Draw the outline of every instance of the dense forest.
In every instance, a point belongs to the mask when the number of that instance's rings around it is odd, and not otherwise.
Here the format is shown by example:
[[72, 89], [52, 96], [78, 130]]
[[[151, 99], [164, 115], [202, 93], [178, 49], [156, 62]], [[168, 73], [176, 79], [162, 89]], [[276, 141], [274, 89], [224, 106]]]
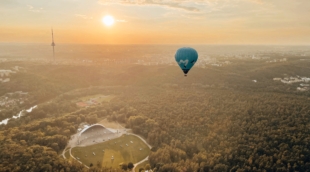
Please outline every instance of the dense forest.
[[[122, 123], [135, 133], [144, 137], [153, 147], [149, 157], [150, 168], [154, 171], [162, 172], [195, 171], [199, 172], [216, 171], [221, 172], [272, 171], [310, 171], [310, 119], [309, 92], [300, 92], [296, 90], [297, 84], [285, 84], [272, 80], [276, 77], [294, 76], [298, 75], [309, 77], [310, 70], [308, 63], [301, 62], [294, 60], [284, 63], [277, 63], [269, 64], [247, 60], [237, 60], [232, 65], [221, 67], [194, 68], [186, 78], [177, 67], [165, 65], [152, 66], [132, 65], [51, 65], [38, 63], [16, 62], [10, 62], [0, 63], [0, 68], [9, 68], [16, 65], [24, 67], [24, 71], [12, 75], [10, 83], [0, 83], [0, 96], [17, 91], [29, 92], [27, 103], [0, 112], [0, 121], [16, 114], [23, 109], [38, 105], [33, 111], [17, 119], [11, 119], [7, 125], [0, 125], [0, 171], [111, 171], [109, 167], [95, 166], [88, 169], [76, 162], [63, 159], [61, 154], [72, 134], [76, 133], [79, 125], [83, 122], [93, 124], [104, 118]], [[77, 107], [75, 103], [76, 98], [95, 94], [114, 95], [115, 97], [109, 102], [104, 102], [98, 106], [83, 108]]]

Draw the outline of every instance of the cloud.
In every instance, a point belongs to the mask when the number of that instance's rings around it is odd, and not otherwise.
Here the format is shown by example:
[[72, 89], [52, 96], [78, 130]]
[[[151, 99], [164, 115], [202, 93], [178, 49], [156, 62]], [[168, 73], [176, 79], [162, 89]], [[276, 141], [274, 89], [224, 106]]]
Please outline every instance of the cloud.
[[247, 1], [258, 4], [264, 4], [267, 3], [263, 0], [245, 0]]
[[93, 19], [93, 17], [89, 17], [85, 15], [81, 14], [76, 14], [74, 15], [79, 18], [86, 19], [84, 20], [91, 19], [89, 20]]
[[124, 23], [128, 21], [125, 20], [116, 20], [116, 22]]
[[168, 8], [178, 9], [187, 11], [194, 12], [200, 11], [200, 9], [195, 6], [194, 6], [190, 4], [194, 4], [190, 2], [192, 1], [186, 0], [98, 0], [98, 3], [104, 5], [114, 4], [129, 5], [146, 5], [151, 6], [153, 5], [160, 6]]
[[264, 0], [98, 0], [98, 3], [102, 5], [116, 4], [127, 5], [144, 5], [149, 6], [154, 5], [169, 8], [187, 11], [188, 12], [196, 12], [205, 11], [207, 10], [208, 12], [213, 11], [218, 11], [225, 7], [234, 7], [239, 5], [242, 3], [253, 3], [257, 5], [262, 5], [266, 3], [268, 1]]
[[1, 0], [0, 3], [1, 6], [10, 5], [14, 5], [19, 4], [15, 1], [17, 0]]
[[38, 13], [41, 12], [42, 12], [43, 8], [34, 8], [33, 6], [29, 5], [27, 5], [29, 11]]

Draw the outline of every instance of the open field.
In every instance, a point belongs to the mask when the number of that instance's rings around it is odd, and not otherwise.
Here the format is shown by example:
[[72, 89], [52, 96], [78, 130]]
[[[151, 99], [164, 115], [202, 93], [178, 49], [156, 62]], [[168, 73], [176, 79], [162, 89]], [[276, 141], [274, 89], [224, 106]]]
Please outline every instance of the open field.
[[119, 129], [120, 128], [124, 128], [121, 124], [114, 122], [106, 120], [108, 119], [104, 119], [99, 122], [98, 123], [103, 125], [108, 128]]
[[[139, 138], [135, 136], [129, 135], [122, 135], [121, 137], [98, 144], [85, 147], [76, 147], [71, 150], [73, 156], [80, 160], [83, 163], [88, 166], [92, 163], [94, 166], [98, 162], [102, 162], [102, 166], [111, 167], [118, 167], [120, 163], [124, 162], [125, 163], [131, 162], [136, 163], [140, 161], [149, 155], [150, 150], [148, 146]], [[114, 161], [112, 158], [113, 155]]]
[[115, 97], [111, 95], [105, 96], [106, 95], [96, 94], [98, 95], [94, 95], [82, 97], [78, 99], [76, 99], [77, 105], [81, 107], [88, 106], [97, 105], [103, 102], [108, 102]]
[[93, 95], [80, 98], [78, 99], [81, 101], [88, 101], [89, 99], [93, 99], [97, 101], [99, 103], [104, 102], [108, 102], [115, 97], [111, 95], [106, 95], [96, 94], [98, 95]]

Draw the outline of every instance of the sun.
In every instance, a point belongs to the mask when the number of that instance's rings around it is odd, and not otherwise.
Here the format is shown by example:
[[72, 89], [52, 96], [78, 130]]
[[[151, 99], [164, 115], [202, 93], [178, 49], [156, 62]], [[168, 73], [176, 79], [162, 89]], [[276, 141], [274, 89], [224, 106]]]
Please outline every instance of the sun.
[[103, 17], [102, 22], [107, 26], [112, 26], [113, 25], [115, 21], [113, 17], [114, 16], [107, 15]]

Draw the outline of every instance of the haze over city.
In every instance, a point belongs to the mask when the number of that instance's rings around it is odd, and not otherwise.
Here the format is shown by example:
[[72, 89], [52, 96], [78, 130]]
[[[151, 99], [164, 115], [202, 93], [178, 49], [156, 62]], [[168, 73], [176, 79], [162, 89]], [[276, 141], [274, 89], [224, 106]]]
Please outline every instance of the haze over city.
[[[58, 43], [93, 44], [255, 44], [305, 45], [309, 45], [310, 35], [310, 10], [310, 1], [306, 0], [300, 0], [296, 1], [290, 0], [200, 0], [193, 1], [183, 0], [89, 0], [62, 0], [52, 1], [30, 0], [2, 0], [0, 3], [0, 42], [7, 42], [42, 43], [50, 41], [50, 28], [53, 27], [56, 33], [55, 38]], [[108, 15], [112, 16], [115, 21], [113, 25], [107, 26], [102, 22], [103, 18]]]

